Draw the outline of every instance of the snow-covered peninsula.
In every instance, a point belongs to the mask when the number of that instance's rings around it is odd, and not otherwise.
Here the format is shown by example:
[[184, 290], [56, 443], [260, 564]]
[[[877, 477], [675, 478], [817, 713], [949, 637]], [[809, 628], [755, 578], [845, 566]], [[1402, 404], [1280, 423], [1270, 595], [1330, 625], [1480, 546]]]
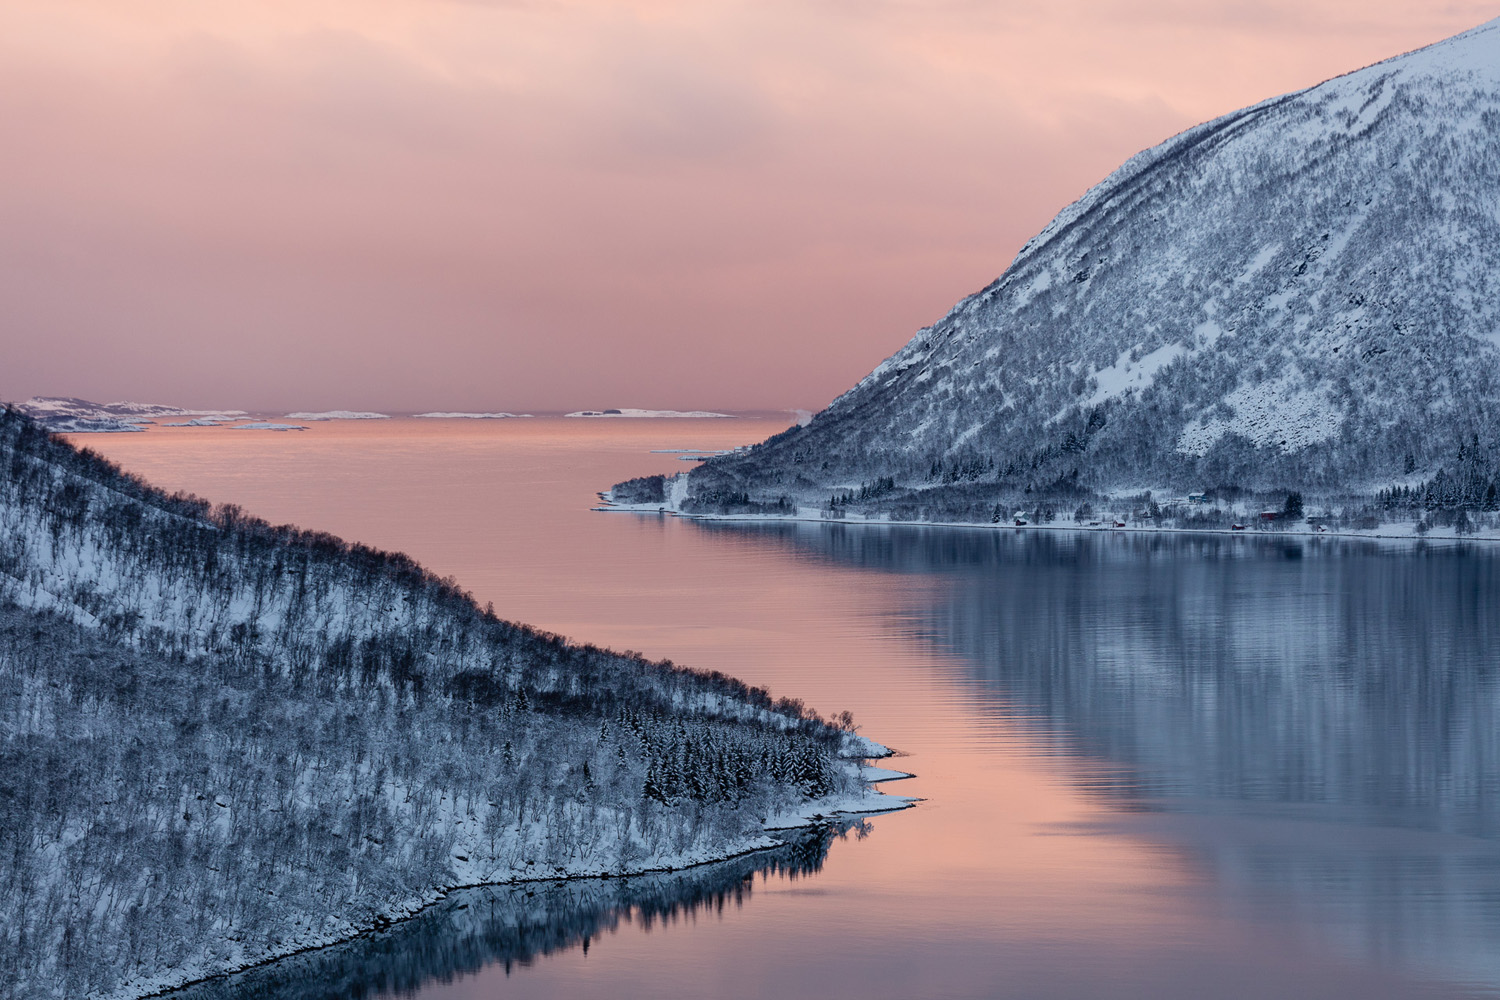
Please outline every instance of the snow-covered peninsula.
[[502, 620], [406, 557], [254, 519], [237, 508], [161, 492], [55, 437], [12, 407], [0, 418], [0, 686], [0, 745], [8, 794], [0, 797], [0, 946], [3, 997], [132, 997], [345, 938], [417, 911], [457, 885], [675, 869], [776, 845], [777, 830], [845, 812], [899, 808], [910, 801], [873, 792], [859, 761], [886, 751], [853, 732], [850, 718], [827, 722], [803, 706], [725, 677], [578, 644]]

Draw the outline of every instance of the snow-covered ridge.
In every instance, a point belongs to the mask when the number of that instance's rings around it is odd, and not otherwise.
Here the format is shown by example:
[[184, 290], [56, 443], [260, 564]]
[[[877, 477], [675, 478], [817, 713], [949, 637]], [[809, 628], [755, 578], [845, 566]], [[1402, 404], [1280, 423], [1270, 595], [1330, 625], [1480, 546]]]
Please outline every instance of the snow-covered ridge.
[[1414, 475], [1423, 480], [1478, 463], [1500, 477], [1500, 131], [1500, 23], [1499, 19], [1443, 42], [1198, 125], [1134, 157], [1054, 218], [992, 284], [963, 300], [809, 422], [746, 452], [712, 459], [692, 472], [687, 495], [810, 505], [890, 479], [876, 508], [942, 509], [954, 519], [985, 517], [996, 501], [1051, 494], [1098, 495], [1148, 481], [1184, 493], [1218, 486], [1325, 494], [1376, 490]]

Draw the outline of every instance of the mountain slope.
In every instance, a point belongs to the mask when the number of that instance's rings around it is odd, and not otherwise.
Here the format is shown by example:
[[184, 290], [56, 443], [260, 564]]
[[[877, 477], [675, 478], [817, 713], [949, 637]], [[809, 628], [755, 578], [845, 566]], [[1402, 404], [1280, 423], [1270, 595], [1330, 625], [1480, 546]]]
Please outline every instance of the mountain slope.
[[1216, 486], [1368, 492], [1404, 475], [1434, 474], [1463, 448], [1493, 465], [1500, 427], [1500, 20], [1440, 43], [1201, 125], [1133, 158], [1053, 220], [994, 283], [963, 301], [811, 421], [746, 452], [712, 459], [689, 476], [686, 509], [814, 499], [861, 486], [909, 502], [915, 493], [977, 494], [1060, 494], [1161, 486], [1183, 491]]

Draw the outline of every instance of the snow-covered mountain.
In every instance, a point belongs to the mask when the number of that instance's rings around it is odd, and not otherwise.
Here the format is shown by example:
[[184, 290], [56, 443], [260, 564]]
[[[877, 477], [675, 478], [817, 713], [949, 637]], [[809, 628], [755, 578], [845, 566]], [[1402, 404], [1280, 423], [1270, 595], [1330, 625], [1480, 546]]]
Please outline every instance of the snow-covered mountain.
[[1500, 24], [1498, 19], [1442, 42], [1196, 127], [1134, 157], [1054, 219], [991, 285], [968, 297], [813, 419], [743, 453], [712, 459], [690, 474], [682, 500], [724, 505], [806, 500], [846, 489], [898, 499], [949, 496], [960, 509], [977, 495], [1072, 495], [1163, 486], [1181, 492], [1222, 487], [1368, 493], [1397, 481], [1418, 482], [1462, 462], [1494, 469], [1500, 442]]

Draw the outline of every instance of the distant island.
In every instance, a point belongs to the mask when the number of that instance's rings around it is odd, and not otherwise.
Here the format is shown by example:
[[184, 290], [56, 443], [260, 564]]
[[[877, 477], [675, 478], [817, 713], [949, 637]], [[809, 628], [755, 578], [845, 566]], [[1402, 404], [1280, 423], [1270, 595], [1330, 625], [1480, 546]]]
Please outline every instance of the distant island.
[[414, 414], [416, 418], [439, 419], [478, 419], [483, 420], [521, 418], [530, 418], [533, 414], [524, 414], [505, 412], [474, 412], [452, 411], [436, 411]]
[[612, 409], [584, 410], [566, 413], [565, 417], [576, 418], [658, 418], [731, 419], [733, 414], [708, 411], [693, 411], [659, 410], [624, 408]]
[[366, 411], [333, 410], [335, 411], [297, 412], [286, 414], [286, 418], [290, 420], [305, 420], [317, 422], [323, 422], [337, 420], [385, 420], [390, 418], [388, 414]]
[[666, 484], [651, 478], [616, 485], [605, 497], [612, 505], [708, 516], [1085, 526], [1500, 535], [1500, 154], [1500, 19], [1435, 45], [1224, 116], [1138, 154], [1055, 218], [992, 284], [968, 297], [815, 417], [754, 447], [717, 457]]
[[856, 733], [847, 712], [829, 722], [802, 704], [726, 677], [573, 642], [506, 621], [407, 557], [256, 519], [237, 507], [161, 491], [55, 435], [12, 405], [0, 418], [0, 824], [0, 997], [135, 997], [350, 937], [416, 912], [456, 886], [671, 870], [780, 845], [778, 830], [909, 803], [871, 790], [859, 760], [888, 752]]

